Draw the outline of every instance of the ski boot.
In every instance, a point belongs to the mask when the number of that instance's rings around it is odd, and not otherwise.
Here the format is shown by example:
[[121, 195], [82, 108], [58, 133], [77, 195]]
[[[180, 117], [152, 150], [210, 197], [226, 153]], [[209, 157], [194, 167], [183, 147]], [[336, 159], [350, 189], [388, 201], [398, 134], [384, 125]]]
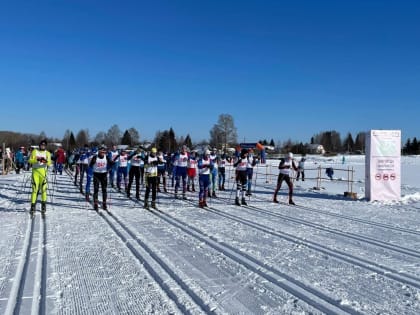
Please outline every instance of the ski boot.
[[30, 213], [31, 216], [33, 217], [35, 214], [36, 204], [31, 204]]
[[276, 199], [278, 198], [273, 198], [273, 203], [278, 203], [280, 202]]
[[86, 192], [85, 197], [86, 202], [90, 202], [90, 197], [88, 192], [87, 194]]
[[204, 208], [204, 201], [203, 200], [199, 200], [199, 206], [200, 208]]
[[183, 192], [182, 198], [183, 200], [187, 200], [186, 194], [184, 193]]
[[247, 203], [244, 197], [242, 197], [241, 202], [241, 204], [246, 206], [247, 204]]
[[41, 202], [41, 213], [44, 214], [45, 214], [46, 210], [46, 202], [44, 201], [45, 202]]
[[103, 209], [107, 211], [108, 210], [106, 202], [103, 202]]
[[235, 200], [235, 205], [240, 206], [241, 206], [241, 204], [239, 200], [239, 197], [236, 197]]
[[98, 202], [96, 199], [94, 202], [94, 210], [97, 211], [99, 210]]
[[295, 205], [295, 204], [292, 199], [289, 199], [289, 205]]
[[251, 190], [247, 190], [246, 195], [247, 196], [251, 196], [252, 195]]
[[154, 202], [153, 200], [151, 203], [151, 208], [156, 209], [154, 210], [158, 210], [156, 204], [155, 200]]
[[217, 196], [216, 197], [216, 193], [213, 189], [212, 196], [212, 197], [216, 198]]
[[145, 201], [144, 204], [144, 209], [150, 210], [150, 209], [149, 205], [147, 201]]

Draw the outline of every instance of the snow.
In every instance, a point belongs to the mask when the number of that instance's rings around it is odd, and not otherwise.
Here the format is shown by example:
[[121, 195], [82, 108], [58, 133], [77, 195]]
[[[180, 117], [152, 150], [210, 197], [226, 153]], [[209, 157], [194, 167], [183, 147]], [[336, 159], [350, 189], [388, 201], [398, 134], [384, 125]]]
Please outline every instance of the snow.
[[[386, 202], [367, 202], [364, 198], [364, 156], [347, 156], [343, 165], [341, 156], [329, 158], [309, 156], [306, 163], [306, 181], [295, 181], [294, 199], [298, 206], [287, 206], [287, 189], [284, 184], [278, 195], [279, 205], [271, 202], [277, 175], [277, 161], [271, 160], [255, 169], [252, 196], [247, 199], [249, 207], [234, 206], [232, 171], [227, 171], [227, 191], [217, 191], [218, 197], [209, 199], [209, 209], [198, 209], [198, 193], [188, 193], [189, 201], [174, 199], [172, 194], [158, 193], [158, 212], [142, 209], [142, 202], [132, 201], [109, 187], [109, 206], [111, 215], [101, 210], [97, 214], [79, 192], [69, 175], [49, 175], [48, 205], [46, 219], [42, 219], [39, 211], [32, 220], [28, 214], [31, 184], [30, 172], [0, 176], [0, 314], [202, 314], [206, 313], [225, 314], [420, 314], [420, 207], [420, 156], [402, 157], [402, 200]], [[315, 180], [318, 166], [335, 168], [334, 180], [323, 178], [319, 189]], [[357, 199], [344, 198], [343, 193], [348, 190], [347, 169], [355, 169], [353, 192], [357, 193]]]

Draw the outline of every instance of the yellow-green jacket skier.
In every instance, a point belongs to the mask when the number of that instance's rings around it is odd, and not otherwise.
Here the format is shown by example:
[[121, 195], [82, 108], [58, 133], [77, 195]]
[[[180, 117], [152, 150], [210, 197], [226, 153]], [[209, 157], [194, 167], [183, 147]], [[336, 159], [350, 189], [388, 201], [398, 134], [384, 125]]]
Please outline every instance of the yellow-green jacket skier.
[[39, 145], [39, 149], [33, 149], [30, 157], [28, 161], [32, 166], [32, 184], [31, 207], [31, 212], [34, 213], [37, 199], [38, 192], [40, 191], [41, 195], [41, 211], [46, 212], [47, 189], [47, 169], [51, 164], [51, 156], [50, 152], [46, 150], [47, 142], [46, 140], [42, 140]]

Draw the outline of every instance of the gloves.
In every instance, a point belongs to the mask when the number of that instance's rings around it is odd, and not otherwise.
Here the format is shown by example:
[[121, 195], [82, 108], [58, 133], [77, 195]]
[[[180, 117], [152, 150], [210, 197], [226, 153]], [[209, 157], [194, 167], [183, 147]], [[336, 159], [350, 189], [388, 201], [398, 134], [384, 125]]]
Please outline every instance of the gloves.
[[38, 157], [37, 160], [38, 162], [43, 163], [47, 163], [47, 160], [43, 157]]

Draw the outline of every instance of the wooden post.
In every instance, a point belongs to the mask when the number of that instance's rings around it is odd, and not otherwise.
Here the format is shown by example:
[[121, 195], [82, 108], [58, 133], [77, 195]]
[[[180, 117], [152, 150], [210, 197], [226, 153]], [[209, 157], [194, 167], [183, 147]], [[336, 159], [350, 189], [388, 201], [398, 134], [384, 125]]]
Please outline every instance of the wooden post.
[[348, 175], [348, 191], [344, 192], [344, 196], [347, 197], [349, 197], [353, 199], [357, 199], [357, 193], [353, 192], [353, 187], [354, 171], [354, 167], [352, 166], [350, 171], [350, 166], [348, 166], [348, 171], [347, 169]]
[[270, 183], [269, 177], [268, 174], [269, 174], [268, 169], [269, 165], [267, 163], [266, 166], [266, 183]]
[[5, 143], [3, 143], [2, 146], [2, 175], [4, 175], [5, 171], [5, 152], [6, 154], [5, 149]]
[[318, 168], [317, 184], [316, 189], [319, 190], [321, 189], [321, 183], [322, 169], [320, 165]]

